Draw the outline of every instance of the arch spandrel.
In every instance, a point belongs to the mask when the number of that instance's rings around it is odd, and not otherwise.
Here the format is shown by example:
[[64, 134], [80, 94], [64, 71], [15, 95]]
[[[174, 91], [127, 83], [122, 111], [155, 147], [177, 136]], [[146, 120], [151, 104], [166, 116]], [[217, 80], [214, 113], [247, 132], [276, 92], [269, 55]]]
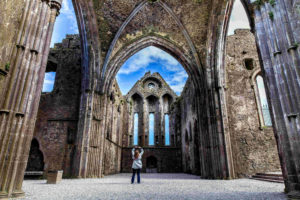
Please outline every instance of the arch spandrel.
[[103, 93], [103, 79], [106, 79], [107, 72], [111, 61], [121, 49], [122, 49], [129, 43], [142, 37], [149, 35], [157, 35], [170, 41], [181, 48], [185, 54], [190, 56], [197, 66], [202, 66], [199, 55], [203, 55], [201, 59], [205, 59], [203, 56], [206, 50], [207, 26], [211, 11], [209, 8], [210, 2], [206, 1], [201, 3], [194, 1], [166, 1], [162, 0], [154, 2], [146, 1], [128, 1], [124, 0], [112, 1], [105, 0], [103, 1], [94, 1], [94, 10], [95, 10], [99, 36], [99, 40], [101, 43], [101, 54], [100, 56], [102, 61], [101, 66], [101, 81], [97, 81], [97, 91]]

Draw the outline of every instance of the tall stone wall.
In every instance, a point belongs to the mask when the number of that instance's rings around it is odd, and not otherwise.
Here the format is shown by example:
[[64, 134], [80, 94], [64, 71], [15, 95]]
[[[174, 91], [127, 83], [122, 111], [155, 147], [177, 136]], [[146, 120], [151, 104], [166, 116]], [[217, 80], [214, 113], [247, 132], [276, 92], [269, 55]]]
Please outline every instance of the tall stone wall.
[[[144, 165], [142, 171], [147, 172], [179, 172], [182, 168], [181, 164], [180, 133], [180, 122], [178, 114], [178, 102], [176, 105], [177, 96], [159, 73], [155, 73], [147, 72], [140, 80], [136, 82], [125, 97], [128, 110], [128, 122], [127, 131], [124, 135], [124, 139], [122, 157], [122, 172], [130, 172], [131, 170], [132, 160], [131, 149], [134, 145], [134, 115], [138, 113], [138, 145], [139, 145], [146, 149], [143, 158]], [[153, 144], [150, 143], [149, 113], [154, 113], [153, 134]], [[166, 144], [165, 115], [169, 115], [169, 145]]]
[[[143, 165], [142, 172], [146, 172], [151, 173], [151, 172], [164, 173], [178, 173], [182, 172], [181, 159], [181, 151], [180, 147], [160, 147], [154, 148], [148, 147], [144, 147], [144, 153], [142, 157], [142, 161]], [[122, 153], [122, 168], [121, 172], [125, 173], [132, 172], [132, 152], [131, 154], [132, 148], [130, 147], [124, 147]], [[152, 157], [154, 160], [154, 162], [149, 161]]]
[[121, 163], [122, 145], [123, 135], [126, 130], [127, 126], [126, 120], [124, 119], [124, 115], [128, 114], [124, 98], [115, 79], [112, 88], [112, 92], [107, 105], [107, 113], [106, 117], [107, 119], [105, 136], [104, 157], [103, 162], [104, 168], [103, 166], [104, 172], [103, 170], [104, 175], [118, 173], [121, 171]]
[[81, 82], [81, 57], [80, 40], [78, 35], [67, 35], [66, 39], [63, 40], [62, 43], [56, 44], [54, 48], [50, 50], [46, 72], [56, 72], [56, 73], [53, 91], [45, 93], [42, 93], [40, 103], [35, 130], [34, 136], [38, 141], [42, 152], [44, 156], [45, 167], [45, 171], [52, 170], [64, 170], [64, 176], [72, 176], [72, 165], [74, 153], [74, 148], [77, 131], [77, 126], [79, 113]]
[[[42, 93], [34, 137], [39, 142], [39, 146], [44, 158], [44, 170], [64, 170], [64, 176], [74, 176], [73, 166], [75, 165], [74, 160], [76, 146], [78, 120], [79, 116], [81, 85], [81, 56], [80, 39], [78, 35], [67, 35], [66, 39], [63, 40], [62, 43], [56, 44], [54, 48], [50, 51], [46, 72], [56, 72], [54, 87], [52, 92]], [[125, 102], [118, 85], [115, 81], [111, 93], [107, 98], [107, 111], [105, 128], [102, 133], [106, 134], [102, 145], [98, 147], [94, 142], [95, 138], [91, 137], [90, 147], [95, 150], [100, 149], [103, 153], [103, 160], [100, 164], [103, 168], [102, 174], [109, 174], [121, 172], [121, 159], [123, 127], [123, 123], [126, 124], [123, 118], [126, 112]], [[92, 158], [89, 162], [89, 165], [95, 165], [92, 160], [101, 159], [92, 154]]]
[[[280, 167], [278, 155], [277, 147], [272, 127], [265, 126], [262, 122], [262, 114], [259, 110], [259, 99], [255, 81], [255, 77], [259, 74], [261, 74], [260, 67], [258, 60], [258, 55], [253, 34], [248, 30], [236, 30], [236, 34], [227, 38], [226, 69], [226, 103], [230, 137], [234, 167], [235, 176], [240, 177], [249, 176], [259, 172], [263, 172], [280, 171]], [[195, 94], [195, 90], [192, 82], [189, 79], [180, 98], [181, 116], [182, 160], [184, 172], [197, 174], [201, 174], [203, 162], [207, 162], [208, 157], [200, 157], [199, 152], [203, 143], [206, 145], [213, 145], [205, 142], [199, 135], [202, 131], [198, 129], [198, 121], [196, 111], [196, 103], [194, 98]], [[252, 60], [253, 62], [253, 68], [249, 70], [245, 65], [245, 60]]]
[[278, 155], [277, 147], [272, 126], [266, 126], [264, 123], [259, 100], [259, 95], [257, 89], [256, 76], [262, 74], [254, 37], [250, 30], [238, 29], [235, 34], [227, 37], [226, 52], [226, 102], [231, 143], [232, 147], [235, 175], [238, 177], [248, 176], [260, 172], [265, 172], [280, 171], [280, 165]]
[[[166, 142], [165, 127], [165, 115], [169, 115], [169, 122], [173, 122], [174, 120], [171, 114], [171, 110], [172, 104], [176, 101], [177, 97], [175, 93], [161, 76], [159, 73], [154, 73], [148, 72], [139, 80], [138, 80], [125, 97], [129, 111], [130, 116], [128, 134], [129, 134], [128, 141], [129, 145], [133, 145], [134, 135], [134, 115], [138, 113], [138, 144], [142, 146], [153, 146], [148, 142], [150, 141], [149, 128], [149, 114], [152, 113], [154, 114], [154, 146], [165, 146]], [[174, 140], [176, 132], [174, 128], [170, 128], [176, 125], [169, 123], [169, 127], [170, 145], [173, 146], [175, 145]]]
[[182, 159], [183, 171], [187, 173], [200, 174], [200, 168], [199, 147], [199, 130], [197, 130], [198, 123], [197, 122], [197, 116], [195, 106], [195, 99], [193, 98], [195, 94], [195, 89], [190, 79], [189, 78], [186, 84], [181, 95], [180, 100], [181, 136], [181, 143]]

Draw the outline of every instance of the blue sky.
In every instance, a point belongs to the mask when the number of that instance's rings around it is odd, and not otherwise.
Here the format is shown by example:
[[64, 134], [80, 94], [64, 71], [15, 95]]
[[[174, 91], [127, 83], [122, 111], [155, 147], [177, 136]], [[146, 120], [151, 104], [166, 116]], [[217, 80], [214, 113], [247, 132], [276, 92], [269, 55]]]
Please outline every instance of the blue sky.
[[45, 75], [45, 77], [42, 91], [45, 92], [51, 92], [53, 90], [55, 77], [55, 72], [47, 72]]
[[74, 8], [72, 4], [72, 0], [63, 0], [62, 7], [60, 11], [60, 15], [57, 18], [54, 27], [54, 29], [51, 41], [51, 45], [49, 46], [53, 47], [54, 45], [54, 43], [58, 43], [62, 41], [65, 38], [66, 34], [77, 34], [79, 33], [78, 28], [76, 16], [74, 10]]
[[181, 64], [173, 57], [171, 55], [160, 49], [152, 46], [143, 49], [135, 54], [126, 61], [123, 65], [119, 71], [117, 75], [117, 80], [121, 90], [123, 94], [126, 94], [132, 87], [145, 73], [149, 71], [154, 72], [159, 72], [165, 80], [178, 95], [179, 95], [183, 88], [188, 77], [188, 76]]
[[169, 115], [165, 115], [165, 145], [170, 145], [170, 140], [169, 125]]
[[[155, 47], [149, 47], [142, 50], [134, 55], [126, 61], [118, 73], [116, 77], [123, 95], [125, 95], [135, 83], [138, 80], [148, 71], [155, 72], [159, 72], [162, 76], [175, 92], [179, 95], [182, 90], [187, 79], [187, 74], [180, 64], [171, 56], [167, 53]], [[71, 0], [63, 0], [62, 7], [60, 14], [57, 18], [55, 23], [54, 30], [51, 42], [51, 47], [53, 47], [55, 43], [61, 42], [63, 38], [65, 38], [66, 34], [78, 34], [78, 31], [76, 18]], [[239, 28], [249, 28], [248, 20], [244, 9], [240, 1], [241, 0], [237, 0], [234, 5], [234, 8], [230, 20], [228, 35], [234, 34], [234, 29]], [[51, 74], [46, 74], [44, 83], [43, 92], [51, 92], [52, 90], [55, 78], [55, 73], [49, 73]]]

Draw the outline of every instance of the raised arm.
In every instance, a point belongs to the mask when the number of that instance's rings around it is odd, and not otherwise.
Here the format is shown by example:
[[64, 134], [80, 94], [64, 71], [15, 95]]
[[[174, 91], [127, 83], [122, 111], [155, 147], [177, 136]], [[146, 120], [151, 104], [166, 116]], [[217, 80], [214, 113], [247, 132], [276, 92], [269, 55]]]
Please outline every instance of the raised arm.
[[132, 151], [132, 158], [134, 158], [134, 154], [135, 148], [133, 148]]
[[143, 148], [141, 148], [140, 156], [142, 156], [144, 152]]

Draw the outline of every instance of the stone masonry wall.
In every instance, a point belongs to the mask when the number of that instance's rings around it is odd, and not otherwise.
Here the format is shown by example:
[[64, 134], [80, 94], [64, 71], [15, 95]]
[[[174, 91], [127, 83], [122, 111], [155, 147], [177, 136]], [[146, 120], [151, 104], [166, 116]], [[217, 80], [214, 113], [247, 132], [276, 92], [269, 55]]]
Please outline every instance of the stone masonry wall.
[[[54, 48], [50, 51], [47, 68], [46, 72], [56, 71], [55, 83], [53, 91], [49, 93], [43, 93], [41, 99], [34, 137], [37, 139], [40, 145], [40, 149], [44, 154], [45, 170], [64, 170], [64, 176], [73, 176], [73, 163], [79, 113], [81, 81], [81, 57], [80, 40], [78, 35], [67, 35], [66, 39], [63, 40], [62, 43], [56, 44]], [[126, 109], [122, 95], [117, 82], [114, 82], [111, 95], [106, 98], [108, 99], [107, 106], [106, 124], [104, 129], [105, 135], [104, 147], [103, 168], [102, 174], [111, 174], [120, 172], [121, 168], [121, 160], [123, 125], [124, 121], [123, 119]], [[91, 143], [91, 148], [94, 148], [93, 143]], [[90, 165], [93, 160], [90, 160]], [[94, 157], [92, 159], [99, 159]]]
[[[163, 173], [177, 173], [182, 172], [181, 164], [181, 150], [180, 148], [170, 147], [160, 147], [156, 148], [146, 147], [144, 149], [144, 153], [142, 157], [142, 161], [143, 165], [142, 172], [146, 172], [148, 167], [147, 164], [147, 158], [152, 157], [156, 158], [157, 164], [157, 168], [154, 172]], [[122, 168], [121, 172], [126, 173], [130, 172], [132, 171], [131, 166], [132, 168], [132, 156], [131, 152], [132, 148], [128, 147], [124, 147], [122, 153]]]
[[[128, 111], [128, 122], [127, 131], [124, 135], [124, 139], [122, 157], [122, 172], [130, 172], [132, 163], [131, 149], [134, 145], [134, 117], [135, 113], [138, 113], [138, 144], [145, 149], [145, 153], [143, 157], [143, 165], [144, 163], [143, 171], [146, 172], [180, 172], [182, 169], [181, 163], [180, 134], [180, 121], [176, 112], [181, 111], [178, 108], [178, 104], [174, 104], [177, 98], [177, 96], [159, 73], [155, 73], [147, 72], [131, 89], [125, 97], [126, 99]], [[149, 114], [154, 113], [154, 144], [150, 144], [149, 123]], [[167, 137], [165, 134], [165, 114], [169, 114], [169, 133], [170, 145], [166, 145], [165, 140]], [[153, 163], [157, 163], [154, 168]]]
[[[272, 127], [265, 126], [260, 123], [260, 117], [258, 103], [256, 100], [255, 87], [256, 87], [255, 78], [257, 74], [261, 74], [260, 69], [254, 35], [248, 30], [239, 29], [235, 31], [235, 34], [227, 37], [226, 54], [226, 94], [229, 124], [234, 164], [235, 175], [238, 177], [242, 177], [252, 175], [259, 172], [263, 172], [280, 171], [280, 167], [276, 143]], [[253, 69], [247, 69], [245, 63], [245, 59], [253, 59]]]
[[103, 167], [104, 171], [103, 170], [104, 175], [118, 173], [121, 171], [121, 161], [122, 145], [123, 135], [126, 129], [127, 122], [123, 119], [124, 115], [128, 114], [125, 104], [125, 101], [123, 96], [115, 79], [113, 86], [107, 109], [107, 117], [106, 115], [107, 120], [105, 136], [104, 157]]
[[181, 125], [181, 129], [182, 159], [183, 171], [187, 173], [200, 174], [199, 157], [199, 145], [198, 141], [199, 133], [195, 127], [197, 127], [197, 116], [195, 112], [196, 111], [195, 107], [194, 94], [195, 96], [194, 90], [194, 86], [189, 78], [186, 84], [181, 95], [180, 104]]
[[71, 176], [72, 172], [72, 162], [74, 151], [74, 143], [76, 138], [80, 99], [81, 79], [81, 58], [80, 41], [78, 35], [67, 35], [67, 38], [62, 41], [62, 43], [56, 44], [54, 48], [50, 50], [46, 72], [56, 71], [55, 81], [53, 91], [48, 93], [43, 93], [41, 97], [38, 115], [35, 129], [34, 136], [39, 142], [40, 148], [44, 155], [45, 171], [50, 170], [64, 170], [64, 175]]

